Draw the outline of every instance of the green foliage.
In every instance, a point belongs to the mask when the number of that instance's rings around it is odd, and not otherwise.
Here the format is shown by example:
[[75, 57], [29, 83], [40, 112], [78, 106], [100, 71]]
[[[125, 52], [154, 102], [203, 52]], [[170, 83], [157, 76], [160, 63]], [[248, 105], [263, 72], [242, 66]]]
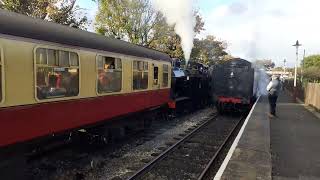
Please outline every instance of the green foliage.
[[[135, 44], [141, 45], [164, 52], [175, 58], [184, 59], [183, 51], [180, 44], [181, 40], [179, 36], [174, 32], [174, 28], [166, 23], [164, 16], [161, 13], [157, 12], [152, 8], [150, 0], [97, 0], [99, 7], [98, 13], [96, 17], [96, 32], [100, 34], [115, 38], [123, 39]], [[203, 29], [204, 23], [201, 16], [197, 12], [195, 13], [196, 23], [194, 30], [198, 35]]]
[[305, 81], [312, 82], [316, 82], [320, 81], [320, 70], [319, 72], [320, 64], [320, 55], [310, 55], [312, 56], [305, 57], [303, 61], [302, 60], [303, 73], [303, 77]]
[[86, 25], [87, 25], [88, 21], [87, 17], [82, 15], [79, 12], [80, 8], [77, 6], [75, 6], [76, 0], [2, 0], [0, 3], [0, 8], [33, 17], [47, 20], [55, 22], [60, 24], [67, 25], [71, 25], [77, 28], [85, 29]]
[[302, 62], [302, 66], [306, 68], [308, 68], [315, 67], [320, 68], [320, 55], [310, 55], [312, 56], [305, 57], [303, 61]]
[[3, 9], [4, 9], [18, 13], [25, 14], [25, 15], [43, 19], [47, 16], [48, 12], [47, 9], [49, 9], [55, 2], [56, 4], [56, 0], [2, 0], [0, 3], [0, 8]]
[[212, 64], [217, 61], [220, 60], [226, 60], [225, 57], [227, 54], [225, 51], [226, 47], [226, 43], [218, 40], [213, 36], [210, 35], [205, 38], [200, 40], [201, 39], [195, 39], [194, 42], [194, 47], [191, 54], [191, 59], [198, 62], [205, 64]]
[[320, 76], [319, 67], [313, 66], [309, 67], [308, 67], [303, 70], [303, 75], [304, 79], [308, 81], [309, 82], [313, 82], [317, 81], [316, 82], [320, 80]]
[[99, 8], [98, 13], [96, 17], [96, 21], [97, 25], [96, 31], [101, 34], [111, 37], [123, 39], [128, 39], [132, 43], [142, 45], [149, 46], [152, 41], [156, 38], [153, 32], [154, 28], [158, 23], [162, 21], [163, 17], [158, 13], [154, 11], [151, 7], [151, 2], [148, 0], [98, 0]]
[[[154, 26], [154, 32], [156, 37], [150, 45], [149, 47], [155, 49], [159, 50], [168, 54], [172, 57], [177, 58], [184, 60], [184, 56], [183, 51], [181, 45], [181, 40], [179, 36], [174, 32], [174, 28], [168, 25], [163, 17], [162, 19], [161, 17], [161, 21]], [[198, 34], [202, 31], [204, 30], [204, 22], [201, 16], [198, 12], [195, 12], [196, 24], [194, 30], [195, 33]], [[194, 48], [198, 47], [197, 46], [196, 41], [195, 39], [195, 44]], [[191, 59], [198, 59], [196, 58], [195, 58], [191, 56]]]

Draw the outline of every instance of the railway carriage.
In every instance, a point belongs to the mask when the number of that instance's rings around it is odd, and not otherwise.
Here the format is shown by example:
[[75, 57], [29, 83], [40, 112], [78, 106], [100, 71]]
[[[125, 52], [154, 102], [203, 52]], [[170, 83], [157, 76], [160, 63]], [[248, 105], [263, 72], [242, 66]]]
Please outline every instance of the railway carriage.
[[81, 128], [103, 122], [132, 113], [141, 112], [159, 108], [166, 107], [170, 99], [171, 69], [171, 58], [166, 54], [140, 46], [134, 45], [120, 40], [109, 38], [73, 28], [60, 25], [9, 12], [4, 10], [0, 10], [0, 75], [0, 151], [10, 145], [28, 141], [36, 138]]

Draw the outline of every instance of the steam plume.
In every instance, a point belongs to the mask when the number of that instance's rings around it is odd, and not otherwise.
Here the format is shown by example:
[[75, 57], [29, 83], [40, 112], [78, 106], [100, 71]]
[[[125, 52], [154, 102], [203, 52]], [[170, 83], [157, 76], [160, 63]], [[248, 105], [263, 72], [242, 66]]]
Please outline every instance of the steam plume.
[[180, 36], [181, 40], [181, 45], [184, 52], [184, 54], [186, 61], [188, 61], [190, 57], [191, 51], [193, 47], [193, 43], [195, 32], [194, 34], [194, 29], [196, 22], [194, 15], [193, 6], [193, 0], [152, 0], [154, 8], [158, 11], [160, 11], [166, 18], [167, 23], [170, 25], [174, 26], [175, 32]]
[[260, 65], [258, 65], [254, 63], [253, 66], [255, 70], [255, 77], [257, 84], [254, 85], [257, 87], [255, 87], [257, 91], [257, 95], [267, 95], [268, 93], [266, 89], [267, 86], [269, 82], [269, 78], [270, 79], [265, 70], [265, 68]]

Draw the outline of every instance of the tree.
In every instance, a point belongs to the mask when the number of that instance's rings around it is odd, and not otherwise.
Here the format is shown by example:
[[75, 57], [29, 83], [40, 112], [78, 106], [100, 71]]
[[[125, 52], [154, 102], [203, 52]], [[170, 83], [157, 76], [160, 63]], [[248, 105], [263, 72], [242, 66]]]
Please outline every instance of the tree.
[[[163, 17], [155, 26], [154, 29], [155, 36], [155, 40], [151, 43], [149, 47], [154, 49], [159, 50], [168, 54], [172, 57], [177, 58], [184, 60], [184, 56], [183, 51], [181, 45], [181, 39], [174, 31], [174, 27], [168, 25]], [[194, 15], [196, 19], [196, 24], [194, 28], [195, 35], [196, 34], [200, 34], [200, 32], [204, 30], [204, 22], [201, 16], [198, 12], [195, 12]], [[197, 46], [197, 41], [195, 41], [194, 44], [194, 48], [198, 47]], [[192, 55], [189, 59], [193, 59]]]
[[222, 59], [224, 61], [228, 61], [233, 59], [236, 58], [231, 55], [227, 54], [223, 56]]
[[[164, 16], [160, 13], [155, 11], [151, 5], [150, 0], [97, 0], [99, 6], [98, 13], [96, 17], [96, 31], [100, 34], [128, 41], [135, 44], [141, 45], [158, 50], [159, 50], [168, 54], [172, 57], [183, 59], [184, 58], [182, 49], [180, 44], [181, 40], [179, 36], [174, 32], [174, 28], [166, 23]], [[203, 29], [204, 23], [199, 13], [195, 11], [196, 25], [194, 30], [198, 35]]]
[[200, 40], [201, 39], [195, 39], [194, 44], [195, 45], [192, 51], [191, 55], [191, 59], [192, 59], [198, 62], [206, 64], [212, 64], [217, 61], [220, 60], [224, 60], [224, 58], [227, 54], [225, 51], [227, 46], [225, 42], [217, 40], [214, 36], [210, 35], [205, 38]]
[[96, 31], [100, 34], [108, 36], [122, 39], [126, 39], [130, 42], [136, 44], [147, 46], [155, 39], [154, 28], [157, 24], [162, 21], [163, 17], [160, 13], [156, 12], [152, 9], [151, 4], [149, 0], [98, 0], [99, 8], [98, 13], [96, 17], [97, 26]]
[[320, 68], [320, 55], [310, 55], [312, 56], [305, 57], [303, 61], [302, 62], [302, 66], [306, 68], [315, 67]]
[[275, 64], [272, 60], [268, 59], [264, 59], [260, 60], [257, 60], [253, 63], [258, 66], [265, 67], [267, 69], [271, 69], [275, 67]]
[[85, 29], [88, 22], [87, 16], [81, 16], [80, 9], [78, 6], [75, 6], [76, 0], [0, 0], [0, 8], [19, 13], [36, 18], [44, 19], [50, 21], [65, 25], [72, 25], [73, 27]]
[[305, 57], [303, 61], [302, 60], [303, 73], [303, 77], [309, 81], [319, 81], [320, 79], [320, 74], [319, 70], [320, 66], [320, 55], [310, 55], [312, 56]]
[[307, 81], [319, 81], [320, 79], [320, 77], [319, 68], [315, 66], [310, 66], [312, 67], [309, 67], [303, 70], [303, 75], [304, 79], [307, 79]]

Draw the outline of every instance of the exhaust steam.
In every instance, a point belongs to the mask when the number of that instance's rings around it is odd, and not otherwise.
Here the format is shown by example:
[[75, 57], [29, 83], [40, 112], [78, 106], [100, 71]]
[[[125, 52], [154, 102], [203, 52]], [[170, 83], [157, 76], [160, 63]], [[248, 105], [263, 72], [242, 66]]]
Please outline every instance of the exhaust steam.
[[196, 20], [194, 16], [193, 6], [194, 0], [152, 0], [153, 7], [158, 11], [160, 11], [165, 17], [168, 24], [175, 27], [174, 28], [175, 32], [178, 34], [181, 39], [181, 44], [184, 54], [186, 60], [187, 62], [190, 58], [191, 51], [193, 47], [193, 43], [194, 37], [195, 36], [194, 29], [196, 22]]
[[270, 80], [270, 78], [267, 74], [264, 67], [262, 67], [256, 64], [254, 64], [255, 74], [255, 79], [257, 79], [258, 80], [256, 85], [257, 87], [256, 86], [257, 91], [257, 95], [267, 95], [268, 93], [266, 89], [267, 86]]

